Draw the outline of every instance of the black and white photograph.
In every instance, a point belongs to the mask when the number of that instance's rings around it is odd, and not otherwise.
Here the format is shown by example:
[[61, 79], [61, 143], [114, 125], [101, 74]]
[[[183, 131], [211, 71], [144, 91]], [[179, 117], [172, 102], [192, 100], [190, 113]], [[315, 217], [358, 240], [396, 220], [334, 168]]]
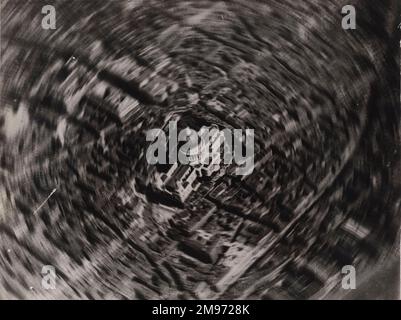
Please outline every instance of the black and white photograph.
[[[400, 3], [395, 0], [0, 0], [0, 300], [156, 300], [148, 315], [231, 314], [248, 315], [247, 300], [400, 300], [401, 131], [400, 126]], [[198, 300], [198, 308], [178, 307], [181, 301]], [[175, 308], [162, 304], [169, 299], [178, 302]], [[218, 301], [237, 301], [226, 309]], [[212, 307], [202, 306], [202, 301], [215, 301]]]

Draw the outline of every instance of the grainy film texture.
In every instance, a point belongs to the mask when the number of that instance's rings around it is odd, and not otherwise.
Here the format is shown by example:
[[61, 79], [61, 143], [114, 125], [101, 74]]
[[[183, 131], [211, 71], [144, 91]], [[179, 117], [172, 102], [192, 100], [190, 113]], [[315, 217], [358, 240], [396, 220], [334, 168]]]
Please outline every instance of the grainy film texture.
[[401, 181], [400, 158], [399, 8], [397, 0], [268, 0], [198, 1], [170, 0], [51, 0], [1, 1], [0, 208], [0, 299], [399, 299], [399, 246]]

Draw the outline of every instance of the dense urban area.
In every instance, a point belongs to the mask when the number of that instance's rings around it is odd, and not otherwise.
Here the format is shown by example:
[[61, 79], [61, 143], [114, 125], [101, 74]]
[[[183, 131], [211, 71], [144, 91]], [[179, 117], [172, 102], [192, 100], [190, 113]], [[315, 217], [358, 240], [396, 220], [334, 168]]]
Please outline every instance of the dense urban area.
[[[390, 8], [365, 5], [360, 14], [361, 27], [349, 33], [341, 29], [340, 9], [345, 1], [177, 1], [95, 1], [53, 1], [57, 11], [57, 27], [54, 31], [41, 29], [41, 1], [2, 4], [0, 151], [0, 298], [221, 299], [319, 299], [341, 297], [341, 270], [344, 265], [352, 265], [365, 276], [396, 257], [399, 205], [399, 115], [396, 49], [388, 45], [394, 20]], [[180, 128], [255, 129], [254, 169], [250, 175], [235, 175], [235, 165], [148, 164], [145, 157], [148, 146], [146, 131], [153, 128], [166, 128], [170, 120], [176, 120]], [[57, 286], [54, 291], [41, 288], [40, 271], [45, 264], [55, 266], [57, 273]]]

